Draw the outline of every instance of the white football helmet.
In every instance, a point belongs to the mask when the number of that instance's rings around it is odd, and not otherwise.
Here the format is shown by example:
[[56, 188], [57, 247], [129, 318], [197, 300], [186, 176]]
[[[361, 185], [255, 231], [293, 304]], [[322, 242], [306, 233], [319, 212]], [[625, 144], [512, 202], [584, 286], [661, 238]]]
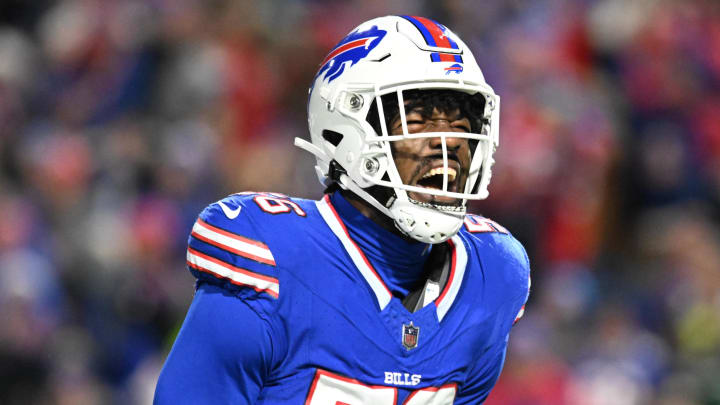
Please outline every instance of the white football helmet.
[[[443, 25], [426, 18], [410, 16], [386, 16], [365, 22], [353, 30], [325, 57], [310, 89], [308, 108], [308, 119], [312, 143], [296, 137], [295, 144], [315, 155], [317, 159], [316, 171], [321, 182], [327, 186], [334, 183], [353, 192], [393, 220], [399, 230], [416, 240], [427, 243], [441, 243], [456, 234], [464, 221], [467, 199], [483, 199], [487, 197], [494, 151], [498, 145], [499, 98], [487, 83], [471, 52], [461, 39]], [[476, 133], [442, 132], [409, 133], [405, 116], [403, 91], [447, 89], [484, 97], [483, 123]], [[403, 183], [393, 158], [391, 142], [419, 138], [439, 138], [442, 142], [443, 169], [433, 171], [442, 175], [442, 188], [429, 188]], [[449, 170], [446, 138], [467, 138], [472, 146], [470, 164], [464, 185], [456, 186], [456, 191], [450, 191], [448, 177], [455, 177], [454, 170]], [[396, 92], [402, 128], [402, 135], [389, 135], [380, 96]], [[457, 205], [432, 204], [409, 198], [408, 192], [460, 199]], [[393, 189], [394, 195], [381, 201], [366, 189], [372, 186], [383, 186]], [[374, 100], [381, 130], [378, 134], [367, 119]]]

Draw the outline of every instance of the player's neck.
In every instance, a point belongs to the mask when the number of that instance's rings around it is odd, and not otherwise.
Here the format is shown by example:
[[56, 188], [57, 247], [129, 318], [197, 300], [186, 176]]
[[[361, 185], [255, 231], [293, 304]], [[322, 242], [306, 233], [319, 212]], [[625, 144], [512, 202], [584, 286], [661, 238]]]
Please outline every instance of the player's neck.
[[393, 220], [352, 192], [348, 190], [340, 190], [341, 195], [354, 207], [365, 216], [386, 230], [401, 237], [408, 242], [417, 242], [417, 241], [409, 237], [397, 229]]

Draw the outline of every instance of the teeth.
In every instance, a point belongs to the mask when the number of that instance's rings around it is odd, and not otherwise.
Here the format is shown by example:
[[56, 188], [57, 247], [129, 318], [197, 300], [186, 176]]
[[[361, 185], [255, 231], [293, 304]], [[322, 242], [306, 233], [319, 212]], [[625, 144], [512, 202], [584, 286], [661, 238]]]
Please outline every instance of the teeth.
[[[444, 167], [440, 167], [438, 168], [434, 168], [426, 173], [426, 174], [421, 177], [424, 178], [422, 179], [431, 177], [437, 175], [443, 175], [446, 171]], [[447, 168], [448, 182], [452, 182], [456, 178], [457, 174], [456, 170], [452, 168]]]

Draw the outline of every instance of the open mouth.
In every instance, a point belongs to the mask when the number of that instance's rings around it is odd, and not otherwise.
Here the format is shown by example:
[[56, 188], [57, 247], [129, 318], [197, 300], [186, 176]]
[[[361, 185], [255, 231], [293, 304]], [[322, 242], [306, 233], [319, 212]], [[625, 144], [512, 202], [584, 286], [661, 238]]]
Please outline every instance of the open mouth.
[[[432, 190], [443, 190], [443, 177], [447, 173], [447, 187], [446, 191], [451, 192], [458, 192], [459, 184], [459, 169], [452, 167], [445, 167], [441, 165], [433, 167], [426, 171], [415, 182], [416, 186]], [[453, 197], [435, 195], [418, 192], [412, 192], [408, 195], [417, 201], [440, 205], [451, 205], [453, 206], [461, 204], [461, 200]]]
[[455, 180], [457, 176], [457, 171], [453, 168], [436, 167], [428, 171], [417, 181], [417, 185], [421, 187], [426, 188], [442, 190], [443, 188], [443, 182], [444, 174], [447, 173], [448, 191], [454, 191], [449, 188], [455, 185]]

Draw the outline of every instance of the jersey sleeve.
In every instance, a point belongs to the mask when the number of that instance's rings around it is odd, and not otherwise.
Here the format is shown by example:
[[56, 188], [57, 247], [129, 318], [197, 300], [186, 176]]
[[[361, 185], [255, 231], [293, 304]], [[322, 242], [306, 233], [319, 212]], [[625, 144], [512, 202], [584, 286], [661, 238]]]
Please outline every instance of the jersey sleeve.
[[527, 288], [517, 301], [516, 299], [515, 305], [520, 308], [514, 313], [516, 313], [515, 317], [513, 321], [514, 326], [523, 316], [525, 312], [525, 307], [530, 295], [531, 283], [531, 279], [530, 264], [528, 256], [524, 248], [520, 243], [516, 241], [522, 254], [524, 266], [524, 271], [525, 277], [523, 281], [524, 283], [526, 279]]
[[165, 363], [156, 387], [154, 404], [238, 403], [249, 404], [255, 403], [274, 366], [281, 362], [287, 350], [286, 334], [277, 324], [277, 315], [280, 285], [275, 258], [262, 232], [262, 219], [253, 198], [257, 194], [236, 194], [211, 204], [200, 213], [189, 236], [186, 257], [187, 268], [197, 278], [196, 293], [183, 324]]
[[464, 229], [471, 241], [475, 244], [477, 252], [483, 251], [490, 252], [482, 259], [478, 259], [485, 263], [486, 268], [493, 270], [493, 277], [489, 278], [494, 290], [503, 292], [498, 296], [502, 304], [502, 313], [507, 315], [502, 318], [502, 330], [507, 330], [521, 318], [525, 311], [525, 305], [529, 297], [531, 283], [529, 258], [523, 245], [504, 227], [491, 219], [476, 215], [467, 214], [464, 224]]
[[189, 236], [187, 254], [187, 268], [198, 280], [221, 286], [229, 291], [234, 291], [245, 297], [252, 296], [273, 299], [278, 299], [280, 292], [280, 285], [274, 256], [260, 230], [257, 205], [252, 200], [252, 195], [233, 195], [208, 206], [198, 217]]
[[511, 235], [509, 231], [494, 221], [483, 217], [472, 215], [465, 221], [465, 229], [471, 242], [475, 244], [475, 253], [484, 252], [483, 256], [476, 257], [483, 265], [483, 280], [490, 285], [494, 294], [487, 294], [488, 300], [481, 305], [490, 305], [495, 316], [495, 325], [489, 346], [475, 358], [458, 393], [455, 404], [482, 404], [486, 399], [499, 378], [504, 365], [510, 334], [512, 327], [522, 316], [529, 295], [530, 283], [530, 265], [527, 253], [521, 243]]
[[270, 323], [251, 306], [221, 287], [205, 283], [200, 283], [183, 325], [160, 374], [155, 393], [154, 404], [240, 403], [254, 404], [264, 383], [272, 368], [273, 358], [281, 347], [282, 343], [273, 340]]

